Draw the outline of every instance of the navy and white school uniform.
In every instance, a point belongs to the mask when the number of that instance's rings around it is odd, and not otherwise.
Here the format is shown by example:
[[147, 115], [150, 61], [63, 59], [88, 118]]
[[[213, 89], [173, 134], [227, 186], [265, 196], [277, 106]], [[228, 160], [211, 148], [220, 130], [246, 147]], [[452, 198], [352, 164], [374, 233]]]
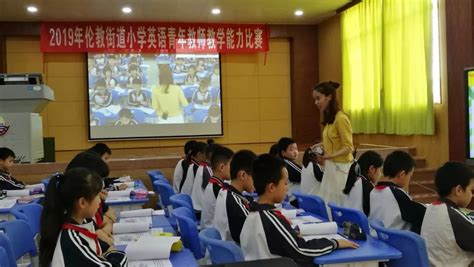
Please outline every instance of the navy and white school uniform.
[[194, 183], [192, 189], [191, 197], [194, 209], [196, 211], [200, 212], [202, 209], [202, 204], [204, 193], [205, 190], [212, 175], [212, 169], [208, 166], [206, 162], [201, 162], [199, 168], [198, 168], [194, 179]]
[[209, 180], [208, 184], [204, 192], [202, 204], [201, 209], [202, 207], [201, 214], [201, 229], [210, 228], [208, 227], [213, 227], [213, 223], [215, 212], [216, 200], [221, 189], [228, 186], [225, 182], [216, 176], [212, 176]]
[[301, 178], [301, 174], [302, 170], [300, 165], [299, 165], [293, 161], [285, 158], [283, 158], [289, 175], [289, 179], [288, 192], [291, 193], [300, 189]]
[[324, 174], [324, 168], [318, 164], [311, 162], [309, 162], [307, 166], [303, 166], [301, 170], [301, 179], [300, 190], [302, 193], [315, 195], [319, 192], [322, 179], [322, 178]]
[[[144, 92], [141, 91], [137, 93], [135, 91], [131, 91], [128, 98], [128, 105], [132, 107], [146, 107], [150, 101]], [[141, 104], [144, 102], [148, 103], [145, 105]]]
[[72, 220], [70, 220], [64, 224], [60, 232], [53, 255], [51, 266], [54, 267], [59, 267], [63, 266], [72, 267], [97, 266], [110, 266], [112, 267], [127, 266], [127, 258], [124, 252], [118, 251], [111, 251], [104, 254], [102, 253], [108, 250], [109, 246], [98, 238], [95, 232], [94, 222], [92, 221], [82, 224], [77, 224]]
[[233, 241], [240, 244], [240, 235], [244, 222], [250, 211], [250, 206], [253, 200], [245, 197], [236, 188], [229, 184], [228, 186], [220, 190], [216, 201], [214, 219], [214, 226], [220, 233], [222, 240]]
[[442, 199], [435, 202], [431, 205], [427, 207], [423, 222], [421, 229], [421, 235], [425, 241], [428, 253], [429, 261], [432, 266], [443, 266], [462, 267], [467, 266], [474, 261], [474, 222], [461, 211], [457, 205], [448, 199]]
[[373, 183], [365, 176], [361, 175], [357, 179], [346, 198], [342, 206], [359, 210], [363, 212], [369, 217], [370, 211], [370, 194], [374, 187]]
[[288, 221], [280, 212], [276, 211], [274, 206], [267, 204], [258, 204], [251, 206], [251, 210], [244, 223], [240, 237], [240, 244], [246, 260], [254, 260], [283, 257], [287, 257], [292, 259], [300, 265], [312, 265], [313, 257], [321, 256], [330, 253], [339, 247], [336, 240], [324, 238], [306, 241], [297, 234]]
[[138, 122], [136, 120], [132, 119], [130, 119], [128, 124], [124, 124], [121, 120], [117, 120], [114, 125], [117, 126], [125, 126], [138, 125]]
[[194, 160], [191, 160], [191, 166], [189, 166], [185, 179], [181, 181], [180, 193], [183, 193], [191, 196], [195, 177], [198, 169], [200, 165], [200, 163]]
[[184, 177], [187, 173], [187, 171], [190, 165], [190, 162], [185, 158], [182, 159], [177, 162], [173, 176], [173, 188], [175, 192], [179, 192], [180, 185], [182, 180], [186, 178]]
[[25, 184], [22, 182], [16, 179], [9, 173], [5, 171], [1, 170], [0, 171], [0, 190], [20, 190], [25, 188]]
[[370, 212], [369, 219], [377, 219], [383, 222], [386, 228], [393, 228], [401, 230], [410, 230], [419, 234], [425, 213], [427, 207], [417, 202], [413, 201], [406, 191], [392, 182], [385, 181], [383, 182], [379, 182], [375, 188], [370, 192]]
[[112, 99], [112, 94], [107, 88], [104, 95], [101, 95], [97, 92], [94, 93], [91, 98], [91, 102], [96, 105], [100, 107], [107, 107], [111, 105], [112, 103], [113, 97]]

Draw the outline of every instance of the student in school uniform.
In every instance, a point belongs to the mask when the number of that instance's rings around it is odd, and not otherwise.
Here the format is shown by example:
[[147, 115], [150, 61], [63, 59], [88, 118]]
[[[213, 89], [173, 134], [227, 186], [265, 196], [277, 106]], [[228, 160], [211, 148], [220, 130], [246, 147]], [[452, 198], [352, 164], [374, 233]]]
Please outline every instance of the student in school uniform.
[[[301, 176], [301, 166], [295, 162], [298, 156], [298, 148], [296, 143], [293, 139], [286, 137], [282, 137], [278, 142], [279, 149], [279, 153], [280, 157], [284, 160], [289, 176], [289, 190], [288, 190], [290, 194], [296, 191], [300, 190]], [[298, 207], [298, 202], [292, 195], [290, 198], [290, 202], [293, 206]]]
[[115, 223], [117, 219], [115, 211], [106, 204], [105, 200], [107, 196], [107, 192], [105, 186], [104, 180], [109, 174], [109, 167], [97, 154], [90, 151], [86, 151], [78, 154], [71, 160], [66, 168], [66, 171], [76, 168], [84, 168], [94, 172], [98, 174], [103, 180], [103, 189], [101, 195], [101, 202], [97, 211], [92, 219], [96, 228], [96, 233], [100, 239], [109, 244], [112, 245], [113, 243], [112, 233], [113, 223]]
[[20, 190], [25, 188], [25, 184], [23, 182], [16, 179], [11, 175], [11, 169], [14, 164], [15, 157], [15, 153], [10, 149], [6, 147], [1, 147], [0, 150], [0, 190]]
[[339, 240], [324, 238], [306, 241], [292, 228], [290, 223], [279, 211], [275, 210], [275, 204], [280, 203], [284, 200], [288, 189], [288, 173], [283, 160], [268, 154], [264, 154], [259, 156], [253, 164], [252, 174], [256, 191], [259, 196], [258, 204], [251, 206], [251, 210], [244, 223], [240, 237], [240, 244], [246, 260], [255, 260], [282, 257], [287, 257], [292, 259], [301, 266], [314, 266], [312, 262], [315, 257], [325, 255], [339, 248], [355, 248], [359, 245], [347, 240]]
[[91, 104], [96, 108], [101, 108], [110, 106], [112, 103], [113, 98], [112, 97], [112, 93], [108, 90], [106, 86], [107, 86], [105, 79], [101, 78], [95, 82], [95, 90], [91, 98]]
[[202, 210], [202, 205], [205, 187], [208, 185], [209, 180], [212, 176], [212, 170], [210, 161], [211, 159], [212, 153], [215, 148], [219, 144], [215, 144], [213, 139], [207, 139], [207, 146], [205, 154], [205, 161], [201, 162], [196, 172], [192, 188], [191, 197], [194, 208], [197, 214], [198, 219], [200, 219], [200, 215]]
[[40, 266], [52, 266], [56, 267], [67, 266], [127, 266], [127, 259], [125, 253], [117, 250], [97, 237], [94, 225], [90, 218], [94, 216], [101, 202], [100, 197], [102, 186], [102, 180], [95, 172], [82, 168], [76, 168], [51, 178], [45, 196], [43, 210], [41, 217], [41, 227], [39, 251], [40, 251]]
[[370, 212], [370, 193], [380, 178], [383, 161], [382, 157], [376, 152], [372, 151], [367, 151], [361, 155], [359, 159], [353, 163], [350, 169], [345, 187], [343, 193], [347, 196], [344, 202], [343, 206], [346, 207], [360, 210], [369, 216]]
[[203, 142], [197, 142], [193, 147], [190, 153], [191, 158], [190, 165], [186, 173], [182, 180], [180, 181], [179, 192], [186, 194], [191, 196], [193, 188], [195, 176], [196, 176], [199, 167], [205, 160], [206, 151], [208, 144]]
[[118, 119], [115, 123], [115, 126], [129, 126], [138, 125], [138, 121], [134, 120], [133, 114], [130, 109], [126, 108], [122, 108], [119, 112], [118, 117], [119, 115], [119, 121]]
[[188, 76], [187, 74], [184, 80], [184, 84], [188, 85], [192, 85], [199, 84], [200, 78], [197, 76], [196, 67], [195, 65], [191, 65], [188, 69]]
[[421, 235], [426, 243], [430, 264], [433, 266], [446, 266], [459, 267], [470, 266], [474, 260], [474, 221], [465, 214], [460, 209], [468, 206], [472, 199], [472, 192], [474, 189], [474, 174], [466, 165], [460, 162], [451, 161], [446, 163], [437, 170], [435, 177], [435, 183], [439, 199], [427, 207], [423, 222], [421, 229]]
[[369, 219], [377, 219], [383, 222], [385, 227], [403, 230], [410, 230], [419, 234], [426, 208], [421, 204], [412, 200], [407, 191], [410, 181], [414, 171], [415, 164], [413, 159], [406, 151], [394, 151], [386, 157], [383, 167], [383, 172], [384, 176], [377, 184], [370, 194], [370, 210]]
[[303, 164], [301, 172], [301, 179], [300, 190], [302, 193], [315, 195], [319, 193], [321, 183], [324, 172], [324, 161], [313, 152], [311, 148], [307, 148], [303, 156]]
[[110, 66], [106, 66], [103, 68], [104, 78], [104, 79], [106, 83], [106, 87], [112, 89], [116, 87], [117, 83], [116, 79], [112, 77], [112, 68], [111, 70]]
[[231, 184], [221, 189], [216, 200], [214, 219], [214, 226], [220, 233], [223, 240], [233, 241], [240, 244], [240, 235], [242, 227], [249, 212], [251, 203], [254, 202], [252, 198], [243, 196], [243, 191], [253, 193], [255, 190], [251, 171], [253, 162], [257, 159], [257, 155], [251, 151], [247, 150], [242, 150], [235, 153], [230, 164]]
[[232, 150], [226, 147], [219, 145], [217, 145], [214, 149], [211, 156], [211, 165], [213, 174], [209, 181], [204, 192], [202, 205], [201, 220], [201, 229], [212, 227], [213, 225], [216, 201], [219, 191], [223, 188], [227, 186], [227, 184], [225, 181], [230, 179], [230, 162], [234, 154]]
[[148, 107], [150, 104], [150, 100], [145, 93], [141, 90], [142, 86], [142, 80], [139, 76], [138, 78], [134, 78], [132, 81], [132, 89], [133, 89], [129, 94], [128, 101], [128, 105], [131, 107]]
[[209, 78], [205, 78], [200, 81], [198, 90], [195, 91], [192, 97], [192, 103], [194, 103], [194, 107], [197, 109], [209, 109], [209, 108], [211, 104], [211, 94], [209, 88], [210, 83], [210, 79]]
[[184, 156], [180, 159], [176, 165], [175, 170], [173, 176], [173, 188], [175, 192], [179, 192], [180, 183], [183, 178], [183, 174], [186, 174], [191, 162], [191, 158], [190, 153], [192, 151], [193, 147], [196, 143], [196, 141], [194, 140], [190, 140], [185, 143], [184, 148]]
[[133, 88], [133, 81], [137, 79], [142, 80], [141, 75], [140, 77], [139, 69], [138, 65], [134, 64], [130, 64], [128, 68], [128, 71], [130, 75], [128, 78], [128, 88]]

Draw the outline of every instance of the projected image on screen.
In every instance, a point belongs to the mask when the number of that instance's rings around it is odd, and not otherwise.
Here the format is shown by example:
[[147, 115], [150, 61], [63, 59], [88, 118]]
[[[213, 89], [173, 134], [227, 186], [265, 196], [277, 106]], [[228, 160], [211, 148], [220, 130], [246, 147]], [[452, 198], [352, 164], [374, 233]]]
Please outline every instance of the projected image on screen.
[[210, 136], [222, 135], [222, 118], [220, 72], [220, 60], [218, 54], [94, 54], [88, 54], [89, 116], [90, 139], [113, 139], [165, 137]]

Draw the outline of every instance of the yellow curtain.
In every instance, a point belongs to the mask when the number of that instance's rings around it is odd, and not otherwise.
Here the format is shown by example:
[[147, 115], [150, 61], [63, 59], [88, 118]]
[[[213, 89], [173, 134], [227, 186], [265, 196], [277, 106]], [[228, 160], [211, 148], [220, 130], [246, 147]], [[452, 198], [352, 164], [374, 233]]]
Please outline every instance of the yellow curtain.
[[431, 32], [431, 0], [365, 0], [359, 4], [343, 13], [341, 19], [343, 70], [343, 99], [344, 109], [350, 116], [354, 133], [383, 133], [404, 135], [415, 134], [434, 134], [434, 120], [433, 101], [431, 81], [431, 49], [432, 45]]
[[343, 107], [350, 117], [354, 133], [375, 133], [380, 132], [380, 115], [381, 101], [380, 94], [382, 86], [382, 2], [379, 0], [366, 0], [362, 3], [357, 5], [343, 13], [341, 20], [343, 72]]

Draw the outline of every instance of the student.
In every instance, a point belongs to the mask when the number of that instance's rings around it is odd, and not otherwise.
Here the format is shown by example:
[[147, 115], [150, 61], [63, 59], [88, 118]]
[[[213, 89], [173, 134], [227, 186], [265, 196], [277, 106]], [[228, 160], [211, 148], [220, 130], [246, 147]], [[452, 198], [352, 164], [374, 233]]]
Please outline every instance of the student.
[[209, 78], [205, 78], [200, 81], [198, 90], [195, 91], [192, 97], [192, 102], [194, 103], [194, 107], [197, 109], [209, 109], [211, 102], [211, 94], [209, 88], [210, 83], [210, 79]]
[[203, 122], [205, 123], [220, 124], [221, 122], [221, 111], [219, 106], [215, 104], [214, 104], [209, 107], [208, 114], [204, 119]]
[[196, 71], [196, 67], [195, 65], [191, 65], [188, 70], [188, 75], [186, 75], [184, 82], [185, 85], [191, 85], [198, 84], [200, 80], [198, 76], [197, 75]]
[[130, 75], [128, 79], [128, 86], [129, 88], [133, 88], [133, 81], [137, 79], [142, 80], [142, 79], [139, 73], [139, 69], [138, 65], [134, 64], [130, 64], [128, 68], [128, 71]]
[[142, 79], [140, 78], [134, 78], [132, 81], [132, 89], [134, 90], [129, 93], [128, 101], [128, 105], [131, 107], [148, 107], [150, 102], [150, 101], [146, 94], [141, 90], [142, 86]]
[[92, 96], [91, 99], [91, 104], [96, 108], [109, 107], [112, 103], [112, 95], [111, 93], [107, 88], [106, 82], [102, 77], [95, 82], [95, 91]]
[[200, 58], [197, 60], [196, 71], [199, 72], [205, 71], [206, 67], [205, 69], [204, 59]]
[[276, 144], [273, 144], [270, 148], [268, 153], [273, 156], [278, 157], [279, 155], [279, 147], [278, 143], [274, 143]]
[[22, 182], [14, 178], [11, 174], [11, 169], [14, 164], [15, 156], [14, 152], [10, 149], [6, 147], [1, 147], [0, 150], [0, 190], [19, 190], [25, 188], [25, 184]]
[[182, 58], [177, 58], [175, 62], [175, 66], [173, 70], [174, 73], [178, 73], [187, 72], [186, 67]]
[[252, 174], [256, 191], [259, 196], [258, 204], [251, 206], [251, 211], [247, 217], [243, 226], [240, 237], [240, 244], [245, 256], [245, 260], [255, 260], [279, 257], [288, 257], [292, 259], [300, 265], [312, 265], [314, 257], [325, 255], [339, 248], [355, 248], [359, 246], [351, 241], [322, 238], [306, 241], [293, 229], [288, 221], [280, 212], [275, 210], [275, 204], [280, 203], [284, 200], [288, 189], [288, 173], [283, 160], [268, 154], [264, 154], [259, 156], [253, 164]]
[[214, 216], [216, 201], [219, 191], [228, 185], [224, 181], [230, 179], [230, 162], [234, 154], [232, 150], [226, 147], [220, 145], [215, 147], [212, 153], [211, 158], [212, 176], [209, 180], [209, 182], [204, 192], [203, 200], [202, 204], [201, 221], [201, 229], [212, 227], [213, 225]]
[[92, 221], [87, 220], [94, 216], [100, 204], [100, 197], [102, 186], [101, 178], [95, 173], [83, 168], [76, 168], [68, 171], [63, 175], [57, 175], [51, 178], [45, 196], [43, 210], [41, 217], [41, 228], [39, 249], [40, 253], [40, 266], [127, 266], [127, 259], [124, 252], [116, 251], [114, 247], [107, 244], [98, 238]]
[[101, 158], [104, 162], [108, 163], [112, 153], [111, 149], [104, 143], [96, 143], [95, 145], [88, 149], [88, 151], [91, 151], [97, 153]]
[[203, 142], [197, 142], [193, 147], [190, 153], [190, 158], [191, 160], [190, 165], [184, 177], [184, 172], [183, 174], [183, 178], [180, 182], [179, 191], [181, 193], [187, 194], [191, 196], [195, 177], [198, 169], [201, 163], [205, 161], [205, 153], [207, 148], [207, 144]]
[[413, 159], [407, 152], [401, 151], [394, 151], [386, 157], [383, 167], [383, 171], [384, 177], [378, 182], [376, 187], [370, 192], [370, 212], [369, 219], [377, 219], [383, 222], [385, 227], [403, 230], [410, 230], [419, 234], [426, 208], [421, 204], [412, 200], [407, 191], [409, 183], [414, 171], [415, 164]]
[[230, 166], [230, 170], [231, 184], [221, 190], [220, 191], [216, 201], [214, 220], [214, 227], [220, 232], [222, 240], [233, 241], [240, 244], [240, 234], [245, 220], [249, 212], [250, 206], [254, 199], [243, 197], [243, 191], [251, 193], [255, 191], [252, 175], [252, 164], [257, 158], [256, 154], [248, 150], [240, 150], [233, 157]]
[[[107, 196], [107, 192], [105, 189], [105, 184], [103, 181], [103, 188], [101, 196], [101, 202], [97, 211], [93, 218], [92, 218], [96, 227], [96, 232], [100, 239], [106, 242], [111, 245], [113, 244], [112, 231], [112, 227], [113, 223], [115, 223], [117, 219], [115, 211], [106, 204], [105, 200]], [[109, 174], [109, 168], [107, 164], [95, 153], [89, 151], [85, 151], [78, 154], [73, 158], [66, 168], [66, 171], [76, 168], [83, 168], [87, 169], [96, 173], [104, 180]]]
[[219, 64], [215, 64], [213, 67], [213, 72], [211, 76], [211, 86], [214, 87], [220, 87], [220, 68]]
[[[283, 137], [278, 141], [279, 151], [279, 155], [284, 161], [286, 165], [286, 168], [289, 174], [289, 190], [288, 190], [290, 194], [300, 189], [301, 177], [301, 166], [295, 162], [298, 156], [298, 150], [296, 142], [292, 139], [287, 137]], [[293, 206], [298, 207], [298, 201], [292, 196], [290, 199]]]
[[360, 210], [369, 216], [370, 212], [370, 194], [381, 175], [381, 171], [383, 163], [383, 159], [377, 152], [371, 151], [367, 151], [361, 155], [359, 159], [353, 163], [350, 169], [345, 187], [343, 193], [347, 196], [344, 202], [343, 206], [346, 207]]
[[324, 172], [324, 161], [313, 152], [311, 148], [307, 148], [303, 156], [303, 166], [301, 172], [301, 177], [300, 192], [307, 194], [312, 194], [316, 195], [319, 192], [322, 179]]
[[179, 192], [180, 185], [183, 178], [183, 174], [187, 174], [187, 171], [191, 163], [191, 158], [190, 154], [193, 148], [197, 142], [195, 140], [191, 140], [187, 142], [186, 142], [184, 146], [184, 154], [183, 158], [179, 160], [175, 168], [175, 169], [173, 177], [173, 188], [175, 192]]
[[130, 109], [126, 108], [122, 108], [119, 112], [118, 117], [119, 115], [119, 121], [118, 119], [115, 123], [115, 126], [127, 126], [138, 125], [138, 121], [134, 120], [133, 114]]
[[107, 65], [112, 71], [112, 75], [118, 75], [120, 71], [118, 66], [117, 57], [116, 55], [109, 55], [107, 61]]
[[171, 69], [168, 65], [163, 65], [159, 70], [159, 85], [152, 88], [152, 106], [155, 110], [158, 117], [158, 123], [164, 124], [179, 123], [184, 123], [184, 118], [183, 111], [184, 107], [188, 105], [188, 103], [180, 86], [173, 84], [173, 77]]
[[218, 144], [215, 144], [213, 139], [207, 139], [207, 147], [205, 153], [205, 161], [201, 162], [196, 172], [192, 189], [191, 196], [194, 209], [198, 214], [199, 219], [202, 208], [202, 206], [204, 191], [212, 175], [211, 163], [210, 162], [213, 151]]
[[437, 170], [435, 177], [435, 184], [440, 199], [429, 206], [428, 205], [423, 221], [421, 229], [421, 236], [425, 239], [430, 264], [433, 266], [469, 266], [474, 260], [474, 222], [459, 209], [464, 208], [468, 206], [472, 199], [472, 190], [474, 190], [474, 175], [470, 169], [464, 164], [459, 162], [447, 162]]
[[106, 83], [106, 88], [114, 89], [117, 84], [117, 81], [112, 76], [112, 69], [108, 66], [103, 67], [104, 79]]

